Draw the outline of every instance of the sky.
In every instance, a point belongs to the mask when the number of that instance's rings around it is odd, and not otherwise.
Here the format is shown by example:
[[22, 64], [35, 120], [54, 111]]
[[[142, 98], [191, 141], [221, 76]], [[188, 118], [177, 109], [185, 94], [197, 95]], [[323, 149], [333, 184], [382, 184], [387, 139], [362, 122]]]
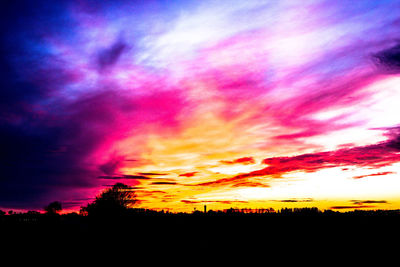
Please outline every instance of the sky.
[[248, 208], [314, 207], [343, 211], [357, 209], [399, 209], [400, 202], [400, 1], [300, 0], [263, 1], [211, 0], [51, 1], [11, 1], [0, 1], [0, 209], [40, 210], [51, 201], [60, 201], [64, 209], [73, 211], [90, 202], [104, 189], [118, 182], [133, 186], [138, 199], [137, 207], [180, 212], [207, 209]]

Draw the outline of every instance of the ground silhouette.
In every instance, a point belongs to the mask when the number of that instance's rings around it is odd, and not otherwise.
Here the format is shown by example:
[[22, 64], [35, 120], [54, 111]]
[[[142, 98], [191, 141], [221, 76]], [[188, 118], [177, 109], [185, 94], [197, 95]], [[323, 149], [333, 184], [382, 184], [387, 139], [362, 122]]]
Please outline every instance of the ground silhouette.
[[57, 201], [55, 201], [51, 203], [44, 208], [44, 210], [45, 210], [47, 214], [51, 214], [53, 215], [58, 213], [62, 210], [62, 206], [61, 202]]
[[93, 202], [82, 208], [80, 213], [71, 213], [59, 214], [61, 203], [52, 202], [45, 208], [46, 212], [30, 211], [22, 213], [0, 211], [0, 227], [3, 231], [2, 235], [7, 234], [18, 236], [34, 235], [39, 238], [45, 234], [54, 235], [54, 233], [82, 237], [89, 235], [98, 236], [126, 236], [132, 234], [136, 240], [143, 242], [151, 242], [148, 240], [171, 240], [179, 237], [189, 240], [201, 240], [206, 241], [210, 238], [223, 238], [228, 239], [236, 237], [246, 238], [253, 237], [283, 241], [287, 237], [305, 239], [312, 237], [323, 238], [337, 238], [337, 236], [350, 236], [359, 238], [389, 236], [393, 237], [399, 233], [398, 228], [400, 224], [400, 210], [358, 210], [343, 212], [328, 210], [322, 211], [314, 207], [310, 208], [286, 208], [275, 210], [269, 208], [263, 209], [236, 209], [195, 211], [190, 213], [161, 211], [137, 208], [134, 205], [137, 201], [133, 188], [123, 184], [118, 183], [102, 192]]
[[80, 213], [84, 215], [95, 216], [100, 216], [105, 217], [123, 215], [131, 207], [137, 202], [136, 196], [133, 188], [129, 186], [122, 183], [117, 183], [113, 186], [105, 190], [91, 203], [86, 206], [82, 207]]

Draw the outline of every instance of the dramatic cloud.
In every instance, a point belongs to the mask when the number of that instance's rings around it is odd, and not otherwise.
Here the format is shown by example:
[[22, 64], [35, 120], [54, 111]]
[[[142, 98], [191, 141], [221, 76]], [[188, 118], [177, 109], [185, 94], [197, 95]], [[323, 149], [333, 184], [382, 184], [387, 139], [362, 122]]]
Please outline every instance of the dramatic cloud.
[[234, 201], [216, 200], [211, 200], [213, 201], [207, 200], [182, 200], [180, 201], [186, 204], [206, 204], [210, 203], [225, 204], [232, 204], [245, 203], [249, 203], [246, 201]]
[[[315, 172], [322, 169], [345, 166], [367, 167], [372, 168], [379, 168], [392, 165], [394, 163], [400, 162], [400, 151], [397, 146], [399, 136], [395, 136], [393, 140], [387, 141], [372, 145], [340, 149], [335, 151], [320, 152], [288, 157], [279, 157], [267, 158], [263, 160], [263, 164], [269, 165], [268, 167], [247, 173], [237, 175], [230, 178], [225, 178], [214, 181], [198, 184], [204, 186], [234, 183], [253, 177], [266, 176], [277, 178], [284, 174], [296, 171], [311, 172]], [[391, 174], [393, 172], [382, 172], [380, 173], [354, 177], [354, 179], [362, 178], [368, 176], [375, 176]]]
[[142, 175], [129, 175], [113, 176], [109, 176], [101, 175], [103, 176], [99, 176], [99, 178], [104, 179], [130, 179], [147, 180], [151, 179], [150, 177]]
[[386, 50], [380, 52], [375, 55], [378, 64], [383, 66], [385, 70], [397, 73], [400, 72], [400, 44], [398, 44], [393, 47]]
[[377, 206], [366, 205], [352, 206], [348, 205], [350, 206], [333, 206], [329, 209], [340, 209], [338, 210], [345, 209], [363, 209], [370, 208], [374, 208]]
[[110, 67], [116, 63], [118, 59], [121, 55], [127, 48], [127, 46], [123, 41], [119, 40], [118, 40], [109, 48], [99, 52], [98, 59], [98, 63], [100, 70], [104, 70], [106, 68]]
[[240, 158], [230, 161], [226, 161], [224, 160], [220, 161], [221, 163], [228, 164], [254, 164], [255, 162], [255, 160], [251, 157], [242, 157], [244, 158]]
[[[379, 206], [372, 205], [368, 205], [369, 204], [387, 204], [389, 203], [385, 200], [351, 200], [350, 202], [354, 203], [353, 204], [353, 205], [334, 206], [330, 207], [330, 209], [357, 209], [378, 208], [378, 207]], [[382, 208], [382, 206], [379, 207], [380, 208]], [[368, 204], [366, 205], [364, 204]]]
[[151, 176], [163, 176], [168, 174], [165, 173], [158, 173], [148, 172], [144, 172], [142, 173], [138, 173], [138, 175]]
[[380, 172], [371, 174], [356, 176], [352, 177], [355, 179], [359, 179], [372, 176], [379, 176], [391, 174], [396, 174], [393, 172]]
[[[260, 188], [265, 187], [271, 187], [267, 184], [258, 182], [242, 181], [244, 182], [232, 183], [231, 187], [258, 187]], [[208, 184], [208, 185], [212, 185], [212, 183]], [[205, 184], [207, 185], [207, 183]]]
[[311, 202], [315, 201], [311, 198], [307, 198], [305, 199], [290, 199], [278, 200], [274, 200], [274, 201], [287, 203], [291, 203], [306, 202]]
[[178, 183], [174, 182], [153, 182], [150, 184], [155, 185], [175, 185]]
[[[20, 0], [2, 2], [0, 32], [0, 208], [40, 209], [56, 199], [76, 210], [103, 189], [104, 181], [122, 181], [137, 187], [141, 207], [150, 208], [192, 209], [183, 201], [202, 196], [215, 196], [225, 203], [233, 203], [239, 198], [250, 205], [252, 193], [274, 191], [273, 198], [263, 194], [264, 199], [298, 199], [270, 181], [290, 173], [310, 174], [340, 166], [352, 182], [371, 183], [367, 176], [380, 176], [397, 188], [392, 174], [399, 173], [395, 163], [400, 162], [399, 104], [399, 57], [400, 15], [392, 11], [400, 8], [399, 1], [365, 0], [356, 5], [351, 1], [299, 1], [285, 0], [267, 3], [260, 1], [166, 1], [76, 1]], [[388, 199], [388, 205], [396, 205], [395, 201]], [[370, 172], [357, 172], [353, 167]], [[158, 184], [162, 190], [153, 190]]]
[[180, 176], [191, 177], [196, 175], [198, 173], [196, 172], [188, 172], [190, 173], [185, 173], [178, 175]]
[[353, 204], [363, 205], [364, 204], [385, 204], [389, 203], [385, 200], [352, 200], [350, 201], [354, 203]]

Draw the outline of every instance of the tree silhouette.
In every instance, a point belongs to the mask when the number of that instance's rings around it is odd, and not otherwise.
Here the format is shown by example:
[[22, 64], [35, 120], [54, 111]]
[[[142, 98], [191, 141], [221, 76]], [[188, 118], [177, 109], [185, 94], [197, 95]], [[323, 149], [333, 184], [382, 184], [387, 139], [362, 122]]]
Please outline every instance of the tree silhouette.
[[131, 207], [137, 202], [136, 195], [133, 188], [129, 186], [122, 183], [117, 183], [112, 187], [107, 189], [97, 196], [94, 202], [90, 203], [85, 207], [81, 207], [81, 213], [85, 213], [89, 215], [114, 215], [121, 214]]
[[44, 210], [45, 210], [47, 214], [52, 214], [50, 215], [58, 214], [62, 209], [62, 207], [61, 202], [57, 201], [54, 201], [44, 208]]

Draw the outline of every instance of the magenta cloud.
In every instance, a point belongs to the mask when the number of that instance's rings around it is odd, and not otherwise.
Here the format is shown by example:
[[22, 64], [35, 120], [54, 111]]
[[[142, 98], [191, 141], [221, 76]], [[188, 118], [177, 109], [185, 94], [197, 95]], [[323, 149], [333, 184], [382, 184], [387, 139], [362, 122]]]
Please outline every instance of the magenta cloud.
[[[368, 118], [349, 119], [354, 115], [352, 110], [324, 120], [315, 119], [316, 114], [335, 109], [358, 106], [370, 100], [376, 92], [363, 89], [385, 79], [398, 75], [399, 57], [400, 16], [394, 11], [400, 7], [398, 1], [364, 1], [356, 5], [351, 1], [311, 1], [280, 1], [265, 3], [258, 1], [178, 1], [168, 4], [164, 1], [120, 1], [93, 3], [89, 1], [62, 1], [52, 2], [39, 0], [40, 3], [9, 4], [5, 9], [4, 23], [1, 28], [0, 131], [1, 158], [0, 207], [31, 208], [38, 209], [54, 198], [76, 204], [91, 197], [102, 188], [102, 177], [109, 179], [125, 178], [136, 186], [135, 176], [124, 176], [123, 169], [148, 164], [141, 155], [152, 150], [145, 145], [150, 136], [179, 136], [192, 121], [193, 114], [204, 113], [204, 105], [219, 104], [213, 115], [225, 122], [239, 121], [235, 129], [251, 129], [263, 125], [269, 134], [259, 147], [307, 146], [305, 139], [328, 134], [340, 130], [361, 127]], [[207, 183], [199, 181], [202, 186], [229, 184], [233, 186], [269, 186], [245, 180], [251, 177], [276, 176], [295, 171], [313, 172], [325, 168], [343, 166], [373, 167], [378, 168], [399, 161], [397, 137], [388, 136], [386, 141], [359, 146], [285, 157], [264, 157], [265, 168]], [[255, 155], [217, 160], [221, 165], [256, 164]], [[199, 172], [189, 170], [177, 176], [194, 179], [201, 176]], [[202, 85], [203, 90], [194, 91], [192, 87]], [[138, 175], [137, 181], [153, 175]], [[212, 101], [204, 100], [212, 92]], [[159, 182], [165, 184], [181, 185], [174, 182]]]

